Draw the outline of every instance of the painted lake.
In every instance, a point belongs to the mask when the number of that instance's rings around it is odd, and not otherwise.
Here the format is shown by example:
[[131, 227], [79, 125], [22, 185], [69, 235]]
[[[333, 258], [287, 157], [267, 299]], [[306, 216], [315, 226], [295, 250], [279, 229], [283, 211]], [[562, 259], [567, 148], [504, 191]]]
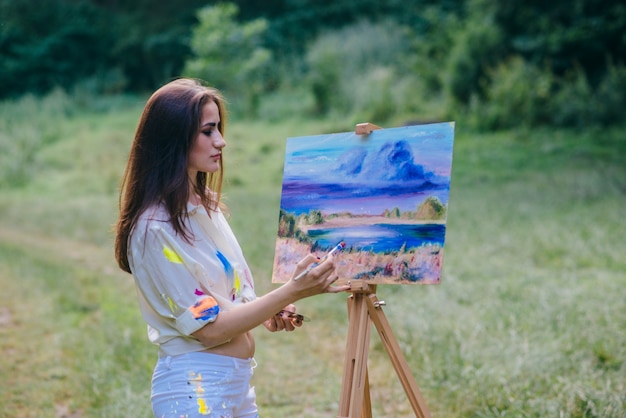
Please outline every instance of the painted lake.
[[373, 224], [371, 225], [355, 225], [342, 227], [309, 229], [307, 234], [320, 248], [330, 249], [343, 240], [346, 244], [346, 248], [352, 248], [362, 251], [372, 251], [378, 253], [383, 253], [397, 251], [403, 247], [408, 250], [431, 244], [444, 246], [446, 224]]

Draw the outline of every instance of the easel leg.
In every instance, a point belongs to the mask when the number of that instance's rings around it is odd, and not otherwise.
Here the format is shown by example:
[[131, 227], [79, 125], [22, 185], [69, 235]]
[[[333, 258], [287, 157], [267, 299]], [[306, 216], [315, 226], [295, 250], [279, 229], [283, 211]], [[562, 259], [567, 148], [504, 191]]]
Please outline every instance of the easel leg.
[[430, 413], [415, 381], [410, 372], [409, 367], [398, 343], [393, 334], [388, 321], [375, 294], [369, 294], [366, 298], [369, 315], [376, 328], [395, 369], [415, 414], [420, 418], [431, 418]]
[[378, 300], [375, 293], [376, 287], [360, 281], [352, 284], [352, 294], [348, 299], [348, 332], [339, 414], [339, 418], [372, 418], [371, 411], [371, 402], [367, 362], [372, 321], [375, 325], [380, 337], [391, 360], [415, 414], [419, 418], [431, 418], [430, 413], [413, 377], [395, 337], [381, 307], [385, 303]]
[[361, 418], [372, 418], [371, 403], [371, 395], [370, 391], [368, 371], [366, 365], [366, 370], [364, 390], [363, 407], [361, 414]]
[[369, 390], [367, 370], [367, 362], [371, 329], [371, 324], [368, 312], [366, 297], [363, 293], [353, 293], [348, 300], [348, 314], [349, 322], [341, 397], [340, 404], [339, 417], [358, 418], [362, 417], [371, 418], [370, 396], [365, 392]]

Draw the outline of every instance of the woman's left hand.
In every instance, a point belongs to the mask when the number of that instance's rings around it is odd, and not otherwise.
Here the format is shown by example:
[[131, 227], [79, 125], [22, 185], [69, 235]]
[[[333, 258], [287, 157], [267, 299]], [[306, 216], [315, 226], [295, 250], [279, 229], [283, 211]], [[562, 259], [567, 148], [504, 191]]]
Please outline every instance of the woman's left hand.
[[295, 330], [296, 327], [301, 327], [303, 322], [302, 317], [296, 314], [296, 308], [294, 304], [290, 304], [278, 313], [269, 319], [264, 322], [264, 326], [270, 331], [273, 332], [280, 331], [284, 330], [289, 332]]

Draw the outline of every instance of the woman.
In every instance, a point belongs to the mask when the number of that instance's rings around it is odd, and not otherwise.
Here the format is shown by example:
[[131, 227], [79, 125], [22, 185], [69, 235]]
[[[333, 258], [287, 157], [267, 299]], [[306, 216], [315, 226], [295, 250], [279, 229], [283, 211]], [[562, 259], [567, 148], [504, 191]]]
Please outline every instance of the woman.
[[[152, 379], [152, 407], [156, 417], [204, 416], [227, 417], [258, 417], [254, 391], [249, 383], [255, 363], [253, 358], [255, 346], [251, 330], [262, 324], [270, 331], [291, 331], [302, 322], [295, 313], [294, 301], [313, 295], [346, 291], [349, 286], [330, 286], [337, 278], [332, 257], [313, 269], [300, 280], [292, 280], [262, 297], [255, 296], [252, 276], [236, 240], [223, 214], [220, 196], [223, 172], [222, 150], [226, 145], [224, 138], [226, 115], [223, 98], [219, 92], [192, 79], [178, 79], [158, 89], [149, 99], [139, 122], [123, 179], [120, 200], [120, 217], [116, 226], [115, 254], [120, 268], [134, 275], [142, 315], [147, 323], [149, 340], [159, 346], [159, 357]], [[295, 274], [299, 274], [317, 259], [310, 255], [299, 263]]]

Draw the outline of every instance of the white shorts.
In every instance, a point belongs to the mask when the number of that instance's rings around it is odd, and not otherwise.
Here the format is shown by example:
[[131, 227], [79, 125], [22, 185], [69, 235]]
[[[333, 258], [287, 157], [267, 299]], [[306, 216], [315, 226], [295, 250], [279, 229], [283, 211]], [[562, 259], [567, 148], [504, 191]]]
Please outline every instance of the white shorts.
[[249, 385], [256, 363], [253, 358], [243, 359], [208, 353], [196, 352], [159, 358], [153, 374], [151, 399], [153, 412], [156, 418], [206, 417], [225, 418], [245, 417], [250, 418], [258, 418], [258, 412], [254, 388]]

